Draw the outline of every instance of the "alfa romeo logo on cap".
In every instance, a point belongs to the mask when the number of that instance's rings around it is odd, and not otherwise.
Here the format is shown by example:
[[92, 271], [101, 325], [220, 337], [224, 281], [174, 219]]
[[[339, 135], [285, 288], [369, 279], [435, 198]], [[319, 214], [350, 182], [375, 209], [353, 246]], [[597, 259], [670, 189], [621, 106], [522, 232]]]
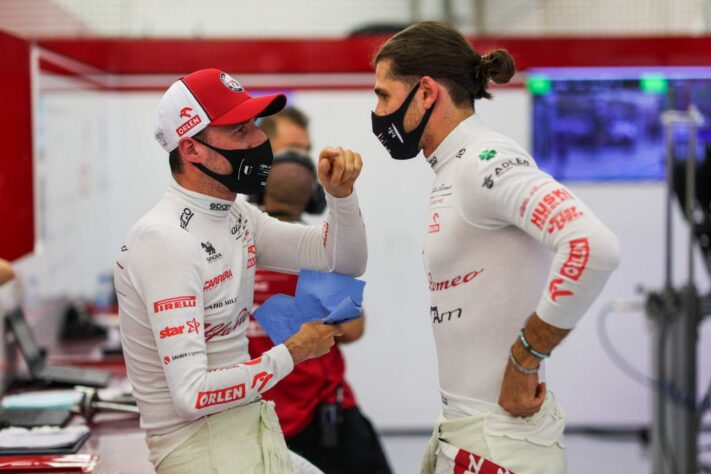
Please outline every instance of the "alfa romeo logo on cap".
[[223, 72], [220, 76], [222, 83], [229, 89], [235, 92], [243, 92], [244, 88], [233, 78], [227, 74]]

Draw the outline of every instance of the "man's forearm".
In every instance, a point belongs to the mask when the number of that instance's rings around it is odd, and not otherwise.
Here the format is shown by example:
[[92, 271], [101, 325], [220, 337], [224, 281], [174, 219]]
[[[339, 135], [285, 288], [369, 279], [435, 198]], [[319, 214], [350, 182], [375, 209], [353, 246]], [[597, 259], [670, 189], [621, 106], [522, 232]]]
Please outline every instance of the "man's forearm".
[[561, 342], [571, 330], [558, 328], [547, 323], [540, 319], [536, 313], [533, 313], [526, 323], [523, 329], [526, 340], [529, 346], [527, 350], [518, 336], [512, 348], [515, 359], [522, 365], [527, 368], [537, 367], [541, 363], [541, 358], [533, 354], [531, 350], [535, 351], [542, 354], [550, 354], [555, 347]]
[[323, 238], [324, 246], [329, 255], [330, 271], [356, 277], [362, 275], [365, 271], [367, 260], [367, 242], [365, 229], [356, 194], [352, 194], [345, 198], [337, 199], [327, 194], [327, 199], [329, 210], [328, 220], [323, 230]]
[[292, 337], [284, 342], [284, 344], [292, 357], [294, 364], [295, 365], [307, 359], [309, 355], [309, 350], [303, 342], [297, 338]]

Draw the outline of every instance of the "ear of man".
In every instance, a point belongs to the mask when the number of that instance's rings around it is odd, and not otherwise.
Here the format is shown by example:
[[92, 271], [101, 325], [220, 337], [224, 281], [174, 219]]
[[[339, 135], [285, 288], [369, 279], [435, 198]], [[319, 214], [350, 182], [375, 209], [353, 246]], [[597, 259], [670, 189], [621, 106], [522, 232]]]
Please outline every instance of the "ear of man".
[[420, 93], [423, 99], [422, 101], [423, 105], [426, 109], [430, 109], [434, 104], [438, 98], [440, 93], [441, 93], [442, 85], [440, 84], [434, 79], [429, 76], [423, 76], [420, 81]]
[[201, 146], [197, 140], [207, 143], [210, 143], [206, 129], [192, 137], [184, 139], [179, 142], [178, 149], [181, 157], [185, 160], [191, 163], [204, 164], [207, 156], [208, 151], [205, 146]]

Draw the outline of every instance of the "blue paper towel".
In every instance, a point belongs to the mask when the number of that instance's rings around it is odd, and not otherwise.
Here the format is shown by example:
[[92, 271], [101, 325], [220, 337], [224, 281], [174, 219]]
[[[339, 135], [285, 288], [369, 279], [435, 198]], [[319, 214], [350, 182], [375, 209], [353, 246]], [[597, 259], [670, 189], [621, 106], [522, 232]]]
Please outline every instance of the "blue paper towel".
[[295, 297], [280, 294], [274, 295], [268, 299], [254, 312], [254, 316], [269, 336], [274, 344], [280, 344], [297, 332], [303, 323], [320, 320], [330, 324], [338, 324], [359, 317], [362, 313], [362, 305], [365, 282], [340, 274], [307, 270], [302, 270], [299, 274]]

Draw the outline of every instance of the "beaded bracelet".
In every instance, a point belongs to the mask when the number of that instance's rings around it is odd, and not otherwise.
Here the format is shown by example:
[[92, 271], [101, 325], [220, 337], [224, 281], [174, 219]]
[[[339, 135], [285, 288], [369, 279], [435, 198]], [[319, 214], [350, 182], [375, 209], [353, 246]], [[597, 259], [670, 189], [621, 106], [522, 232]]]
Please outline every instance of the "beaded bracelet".
[[519, 333], [519, 339], [526, 350], [532, 355], [538, 358], [543, 359], [550, 357], [550, 353], [542, 353], [532, 348], [526, 338], [525, 339], [524, 329], [521, 329]]
[[516, 359], [513, 353], [513, 347], [510, 352], [510, 360], [515, 369], [519, 372], [528, 375], [534, 375], [538, 373], [540, 368], [540, 365], [533, 369], [529, 369], [522, 366]]

